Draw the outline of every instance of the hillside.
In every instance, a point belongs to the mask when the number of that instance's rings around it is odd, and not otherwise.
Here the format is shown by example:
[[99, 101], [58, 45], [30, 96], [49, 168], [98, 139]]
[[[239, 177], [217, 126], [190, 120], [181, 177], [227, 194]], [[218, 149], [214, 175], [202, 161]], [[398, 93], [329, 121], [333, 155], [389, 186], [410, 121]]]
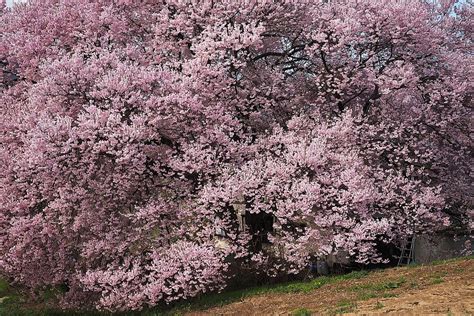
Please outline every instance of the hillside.
[[[296, 282], [224, 292], [225, 293], [205, 295], [188, 303], [181, 304], [170, 310], [159, 310], [155, 309], [126, 315], [297, 315], [335, 315], [339, 314], [356, 315], [378, 315], [383, 314], [406, 315], [474, 315], [474, 256], [423, 265], [418, 265], [374, 271], [358, 271], [343, 275], [327, 277], [320, 277], [308, 282]], [[35, 304], [26, 304], [24, 299], [15, 291], [4, 283], [0, 285], [0, 315], [111, 315], [107, 313], [60, 312], [51, 305], [53, 292], [42, 293], [43, 301]]]
[[355, 274], [351, 277], [343, 278], [324, 284], [318, 288], [319, 278], [311, 282], [316, 285], [314, 289], [295, 287], [295, 292], [285, 293], [269, 293], [248, 297], [230, 304], [201, 311], [191, 311], [188, 315], [286, 315], [290, 314], [299, 315], [341, 314], [364, 315], [394, 314], [401, 315], [474, 315], [474, 260], [470, 259], [456, 260], [422, 266], [413, 266], [383, 270], [371, 272], [366, 275]]

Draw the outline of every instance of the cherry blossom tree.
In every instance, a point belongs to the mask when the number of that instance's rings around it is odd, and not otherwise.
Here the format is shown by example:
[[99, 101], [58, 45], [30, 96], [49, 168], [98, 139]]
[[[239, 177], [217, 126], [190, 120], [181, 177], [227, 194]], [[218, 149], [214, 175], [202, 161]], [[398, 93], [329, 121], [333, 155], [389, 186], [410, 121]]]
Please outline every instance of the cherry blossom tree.
[[[453, 224], [473, 233], [472, 146], [473, 9], [450, 1], [303, 1], [178, 1], [34, 0], [1, 10], [0, 73], [0, 272], [32, 290], [45, 286], [64, 286], [63, 305], [116, 310], [138, 309], [221, 289], [232, 275], [230, 265], [262, 271], [271, 276], [302, 271], [311, 256], [343, 254], [360, 263], [382, 262], [375, 244], [394, 242], [414, 233], [429, 233]], [[272, 218], [271, 229], [257, 230], [239, 228], [238, 213], [242, 207], [248, 215], [264, 215]], [[225, 245], [216, 243], [216, 229]], [[269, 247], [261, 246], [262, 234]]]

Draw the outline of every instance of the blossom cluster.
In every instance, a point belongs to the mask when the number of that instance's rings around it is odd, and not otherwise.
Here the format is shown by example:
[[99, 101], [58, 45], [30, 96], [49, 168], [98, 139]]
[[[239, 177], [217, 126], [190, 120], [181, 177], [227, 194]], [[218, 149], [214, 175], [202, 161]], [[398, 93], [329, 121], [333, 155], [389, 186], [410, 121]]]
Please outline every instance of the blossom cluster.
[[[181, 1], [33, 0], [0, 10], [0, 272], [31, 291], [44, 286], [63, 286], [63, 305], [115, 310], [132, 310], [192, 297], [208, 291], [222, 289], [237, 267], [275, 275], [300, 272], [314, 256], [344, 255], [359, 263], [383, 262], [376, 245], [394, 243], [414, 233], [429, 233], [451, 225], [473, 232], [472, 118], [473, 64], [473, 8], [453, 1], [392, 0], [338, 1]], [[242, 214], [266, 223], [259, 226], [238, 219]]]

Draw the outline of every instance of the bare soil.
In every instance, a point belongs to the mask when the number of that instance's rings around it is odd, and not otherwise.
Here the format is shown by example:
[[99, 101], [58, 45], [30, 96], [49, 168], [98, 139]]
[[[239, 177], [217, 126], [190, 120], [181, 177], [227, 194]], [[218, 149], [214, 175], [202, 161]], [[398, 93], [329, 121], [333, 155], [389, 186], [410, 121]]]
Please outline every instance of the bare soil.
[[[357, 315], [474, 315], [474, 260], [455, 261], [436, 265], [397, 268], [377, 271], [362, 279], [346, 280], [326, 285], [309, 293], [267, 294], [245, 298], [241, 301], [203, 311], [192, 311], [187, 315], [304, 315], [301, 311], [309, 312], [313, 315], [334, 315], [338, 314]], [[295, 313], [300, 310], [300, 314]]]

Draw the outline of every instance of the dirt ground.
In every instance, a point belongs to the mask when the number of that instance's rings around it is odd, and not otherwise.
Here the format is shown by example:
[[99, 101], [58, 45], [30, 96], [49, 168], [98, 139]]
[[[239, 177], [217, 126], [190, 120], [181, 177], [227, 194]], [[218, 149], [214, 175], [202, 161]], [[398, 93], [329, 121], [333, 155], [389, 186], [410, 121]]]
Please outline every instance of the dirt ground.
[[452, 262], [430, 266], [406, 267], [373, 272], [363, 279], [347, 280], [327, 285], [308, 293], [286, 294], [268, 294], [246, 298], [242, 301], [204, 311], [188, 313], [191, 315], [308, 315], [308, 311], [313, 315], [334, 315], [338, 314], [359, 315], [474, 315], [474, 260]]

